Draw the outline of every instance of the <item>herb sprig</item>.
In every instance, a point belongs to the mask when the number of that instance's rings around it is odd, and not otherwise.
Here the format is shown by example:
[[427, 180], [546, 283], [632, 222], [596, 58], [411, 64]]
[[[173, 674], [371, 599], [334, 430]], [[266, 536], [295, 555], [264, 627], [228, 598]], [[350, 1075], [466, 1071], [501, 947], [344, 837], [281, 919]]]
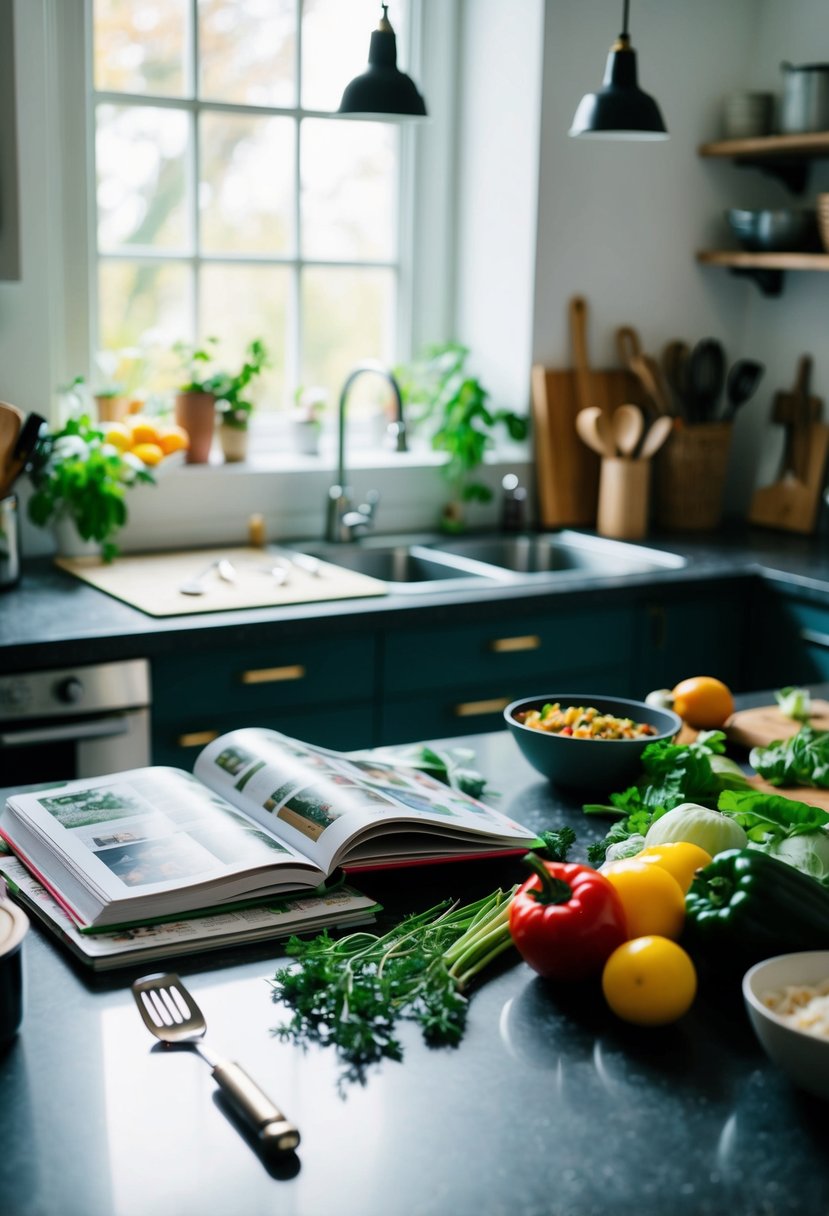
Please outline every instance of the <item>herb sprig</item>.
[[309, 941], [291, 936], [285, 948], [296, 964], [278, 969], [272, 982], [272, 998], [289, 1006], [291, 1018], [273, 1031], [276, 1037], [305, 1047], [310, 1044], [334, 1046], [345, 1067], [339, 1083], [365, 1081], [367, 1067], [385, 1058], [402, 1060], [403, 1049], [397, 1033], [400, 1022], [418, 1023], [428, 1044], [456, 1045], [464, 1033], [470, 987], [478, 974], [512, 945], [508, 920], [510, 902], [517, 886], [463, 906], [447, 901], [407, 918], [383, 936], [361, 931], [334, 940], [326, 931]]

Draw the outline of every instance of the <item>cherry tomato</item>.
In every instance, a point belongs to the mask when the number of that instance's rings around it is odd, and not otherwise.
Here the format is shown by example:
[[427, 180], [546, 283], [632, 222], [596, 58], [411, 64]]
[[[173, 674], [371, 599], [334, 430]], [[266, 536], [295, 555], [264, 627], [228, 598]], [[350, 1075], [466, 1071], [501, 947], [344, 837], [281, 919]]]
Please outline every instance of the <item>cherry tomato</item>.
[[629, 938], [636, 938], [654, 934], [673, 939], [678, 938], [683, 928], [685, 916], [685, 902], [684, 893], [676, 879], [664, 868], [646, 861], [639, 861], [637, 856], [605, 864], [600, 871], [616, 890], [623, 907]]
[[690, 1008], [697, 991], [697, 978], [693, 962], [686, 952], [673, 941], [657, 934], [632, 939], [618, 947], [608, 959], [602, 972], [602, 989], [608, 1005], [617, 1016], [636, 1025], [647, 1026], [666, 1025], [677, 1020]]
[[660, 845], [647, 846], [633, 860], [659, 865], [674, 877], [683, 892], [687, 893], [696, 871], [712, 862], [712, 856], [698, 845], [688, 842], [667, 842]]

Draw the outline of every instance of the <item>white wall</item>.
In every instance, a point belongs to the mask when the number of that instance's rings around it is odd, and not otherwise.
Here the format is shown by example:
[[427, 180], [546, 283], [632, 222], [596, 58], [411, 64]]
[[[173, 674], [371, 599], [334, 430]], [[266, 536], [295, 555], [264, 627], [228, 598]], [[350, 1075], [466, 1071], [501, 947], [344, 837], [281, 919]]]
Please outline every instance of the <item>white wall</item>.
[[[797, 353], [815, 353], [815, 389], [829, 395], [829, 355], [821, 350], [829, 299], [829, 277], [821, 274], [788, 274], [782, 298], [763, 298], [754, 282], [694, 262], [698, 249], [732, 247], [722, 212], [730, 206], [792, 206], [786, 188], [758, 171], [696, 156], [698, 144], [721, 136], [720, 119], [725, 95], [749, 87], [781, 92], [780, 58], [802, 63], [829, 59], [829, 6], [819, 0], [633, 0], [630, 29], [638, 60], [640, 85], [658, 100], [672, 138], [663, 144], [571, 140], [566, 133], [580, 97], [600, 84], [607, 51], [619, 29], [622, 5], [615, 0], [573, 4], [566, 0], [547, 0], [546, 15], [539, 212], [533, 344], [534, 360], [556, 366], [571, 365], [566, 309], [571, 295], [584, 294], [589, 303], [591, 356], [596, 366], [614, 366], [613, 332], [626, 322], [638, 327], [647, 351], [657, 354], [671, 338], [719, 337], [731, 359], [750, 356], [767, 362], [767, 373], [761, 391], [738, 419], [733, 442], [727, 506], [744, 511], [762, 463], [774, 465], [779, 456], [779, 436], [767, 424], [771, 394], [792, 383]], [[827, 182], [825, 165], [814, 174], [814, 183]]]

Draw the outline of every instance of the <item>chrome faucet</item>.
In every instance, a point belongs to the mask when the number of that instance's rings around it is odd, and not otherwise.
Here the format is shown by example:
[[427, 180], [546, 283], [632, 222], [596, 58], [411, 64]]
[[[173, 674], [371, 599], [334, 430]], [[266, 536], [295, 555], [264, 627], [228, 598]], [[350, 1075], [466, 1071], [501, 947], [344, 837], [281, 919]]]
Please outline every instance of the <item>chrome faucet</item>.
[[351, 504], [350, 489], [346, 483], [345, 456], [345, 419], [347, 398], [353, 384], [362, 374], [370, 372], [379, 375], [388, 382], [394, 393], [396, 418], [388, 425], [387, 432], [393, 441], [396, 452], [407, 451], [406, 433], [401, 392], [398, 384], [392, 373], [380, 363], [368, 360], [356, 366], [344, 382], [339, 399], [338, 422], [338, 450], [337, 481], [329, 488], [327, 503], [326, 541], [336, 543], [349, 541], [371, 529], [379, 497], [378, 490], [369, 490], [366, 494], [366, 501], [355, 509]]

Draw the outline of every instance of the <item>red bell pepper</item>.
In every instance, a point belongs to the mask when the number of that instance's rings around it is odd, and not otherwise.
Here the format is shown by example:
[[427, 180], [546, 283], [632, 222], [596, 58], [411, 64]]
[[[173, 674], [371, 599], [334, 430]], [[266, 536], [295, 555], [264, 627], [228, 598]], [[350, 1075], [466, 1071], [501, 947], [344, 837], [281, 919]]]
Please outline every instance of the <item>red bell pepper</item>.
[[542, 977], [559, 980], [580, 980], [599, 973], [610, 954], [627, 939], [624, 911], [617, 892], [605, 876], [588, 866], [576, 863], [546, 862], [532, 852], [525, 860], [535, 872], [516, 893], [510, 907], [509, 925], [512, 938], [523, 959]]

